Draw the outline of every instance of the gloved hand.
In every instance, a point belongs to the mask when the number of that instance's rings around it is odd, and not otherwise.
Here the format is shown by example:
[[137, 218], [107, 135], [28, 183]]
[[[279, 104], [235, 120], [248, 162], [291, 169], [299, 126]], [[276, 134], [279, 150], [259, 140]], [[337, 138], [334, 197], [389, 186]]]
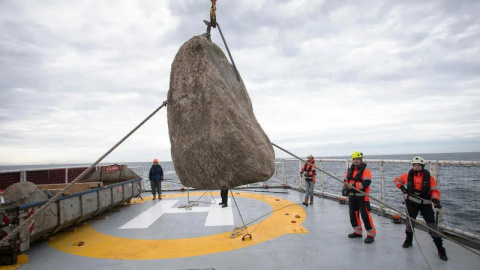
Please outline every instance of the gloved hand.
[[402, 185], [401, 184], [400, 189], [402, 192], [403, 193], [405, 194], [408, 193], [408, 192], [404, 185]]
[[434, 207], [438, 209], [442, 209], [442, 206], [439, 200], [437, 199], [432, 199], [433, 204], [434, 202]]

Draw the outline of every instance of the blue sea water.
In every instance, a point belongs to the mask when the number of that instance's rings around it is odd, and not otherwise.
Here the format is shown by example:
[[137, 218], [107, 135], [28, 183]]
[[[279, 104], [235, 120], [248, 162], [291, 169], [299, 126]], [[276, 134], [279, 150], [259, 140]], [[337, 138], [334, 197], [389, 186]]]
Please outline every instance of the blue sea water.
[[[450, 174], [457, 171], [447, 167], [438, 167], [443, 179], [437, 179], [442, 195], [442, 203], [445, 209], [445, 216], [446, 224], [450, 226], [480, 233], [480, 229], [478, 225], [480, 221], [480, 194], [480, 168], [461, 168], [462, 179]], [[414, 156], [419, 155], [428, 160], [480, 161], [480, 152], [468, 152], [466, 153], [427, 153], [392, 155], [379, 155], [365, 156], [365, 159], [400, 160], [409, 160]], [[401, 194], [394, 185], [393, 179], [397, 176], [410, 170], [410, 164], [398, 164], [394, 166], [386, 164], [384, 168], [385, 172], [386, 198], [386, 203], [393, 206], [397, 209], [403, 209]], [[164, 171], [165, 180], [162, 187], [168, 189], [182, 186], [175, 171], [173, 162], [169, 161], [159, 162]], [[67, 167], [80, 166], [87, 166], [91, 164], [51, 164], [47, 165], [32, 165], [0, 166], [0, 171]], [[323, 187], [317, 180], [316, 189], [322, 188], [326, 192], [341, 195], [341, 183], [324, 174]], [[374, 178], [371, 187], [371, 195], [380, 199], [380, 187], [378, 180], [379, 171], [378, 163], [368, 164]], [[345, 172], [345, 163], [325, 163], [323, 170], [342, 179]], [[144, 179], [148, 179], [148, 172], [153, 162], [117, 162], [117, 164], [124, 164], [142, 170]], [[286, 162], [286, 172], [288, 180], [298, 178], [298, 161]], [[350, 159], [347, 156], [314, 157], [318, 159]], [[149, 189], [149, 182], [145, 181], [146, 189]], [[270, 182], [275, 178], [275, 174]], [[279, 177], [283, 179], [283, 175]]]

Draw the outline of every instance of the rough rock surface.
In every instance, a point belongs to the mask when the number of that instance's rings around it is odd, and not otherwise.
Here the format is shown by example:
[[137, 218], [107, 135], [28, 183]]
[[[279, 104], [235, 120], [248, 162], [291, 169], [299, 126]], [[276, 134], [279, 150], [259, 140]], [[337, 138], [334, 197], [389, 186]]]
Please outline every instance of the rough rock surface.
[[253, 112], [252, 104], [242, 80], [238, 81], [234, 68], [229, 62], [220, 48], [203, 36], [195, 36], [181, 46], [172, 64], [170, 83], [167, 102], [168, 122], [172, 157], [176, 171], [182, 184], [186, 186], [201, 189], [210, 189], [231, 188], [245, 184], [267, 181], [274, 174], [274, 151], [269, 139], [257, 121]]
[[4, 196], [5, 202], [6, 204], [13, 205], [17, 206], [46, 200], [49, 198], [42, 190], [38, 189], [34, 183], [26, 181], [27, 182], [21, 182], [15, 183], [6, 188], [2, 195]]

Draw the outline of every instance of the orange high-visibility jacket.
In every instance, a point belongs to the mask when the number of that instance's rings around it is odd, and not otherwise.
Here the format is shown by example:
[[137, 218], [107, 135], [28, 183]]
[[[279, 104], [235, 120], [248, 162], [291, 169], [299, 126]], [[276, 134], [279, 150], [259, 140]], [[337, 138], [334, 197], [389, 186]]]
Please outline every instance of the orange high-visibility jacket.
[[315, 159], [313, 159], [309, 162], [313, 165], [311, 165], [307, 163], [306, 162], [300, 172], [301, 173], [306, 172], [308, 173], [308, 177], [312, 177], [312, 181], [315, 182], [316, 182], [316, 168]]
[[[429, 180], [428, 181], [429, 189], [428, 196], [431, 198], [424, 198], [427, 199], [436, 199], [440, 200], [440, 192], [439, 192], [435, 178], [431, 175]], [[424, 172], [419, 172], [414, 174], [413, 179], [413, 188], [415, 192], [422, 192], [422, 188], [424, 175]], [[408, 184], [408, 173], [405, 173], [400, 176], [395, 178], [395, 183], [398, 189], [401, 185]]]
[[[356, 181], [353, 179], [347, 179], [348, 175], [348, 169], [346, 173], [344, 181], [347, 183], [352, 185], [358, 189], [361, 190], [367, 194], [369, 194], [370, 190], [370, 184], [372, 179], [372, 175], [370, 170], [368, 169], [370, 168], [365, 168], [361, 177], [361, 181]], [[355, 178], [359, 170], [356, 166], [355, 167], [352, 174], [352, 178]], [[369, 196], [365, 196], [365, 201], [370, 201], [370, 200]], [[360, 193], [352, 189], [351, 192], [355, 193], [360, 194]]]

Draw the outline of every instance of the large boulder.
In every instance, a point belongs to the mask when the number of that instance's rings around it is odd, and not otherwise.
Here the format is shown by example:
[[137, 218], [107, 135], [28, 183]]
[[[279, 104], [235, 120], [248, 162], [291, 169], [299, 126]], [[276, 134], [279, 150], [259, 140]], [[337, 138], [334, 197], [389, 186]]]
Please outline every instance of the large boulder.
[[171, 152], [176, 172], [184, 186], [202, 189], [216, 189], [231, 188], [246, 184], [267, 181], [273, 174], [275, 169], [273, 148], [269, 139], [257, 121], [253, 112], [252, 104], [243, 82], [220, 48], [203, 36], [195, 36], [181, 46], [172, 64], [167, 108], [169, 133], [171, 144]]
[[15, 183], [6, 188], [2, 195], [4, 196], [5, 202], [6, 204], [18, 206], [46, 200], [48, 199], [48, 195], [41, 190], [37, 188], [35, 184], [31, 182], [26, 181], [22, 182]]

